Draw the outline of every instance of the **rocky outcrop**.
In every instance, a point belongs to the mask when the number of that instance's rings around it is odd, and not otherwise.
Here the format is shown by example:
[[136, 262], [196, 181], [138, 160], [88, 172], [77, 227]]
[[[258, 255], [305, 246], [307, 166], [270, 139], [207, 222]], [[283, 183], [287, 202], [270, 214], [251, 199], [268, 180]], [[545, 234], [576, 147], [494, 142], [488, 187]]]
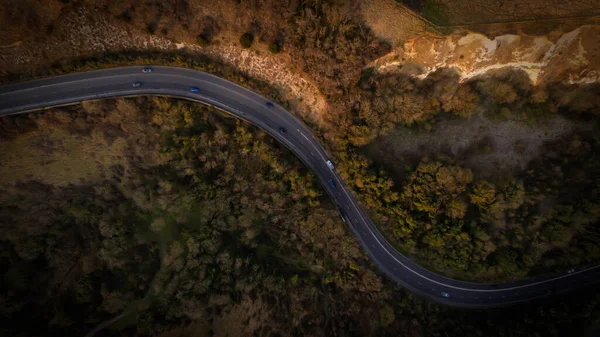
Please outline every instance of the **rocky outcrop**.
[[476, 33], [455, 34], [444, 37], [436, 37], [424, 35], [416, 37], [408, 41], [401, 47], [371, 64], [381, 73], [409, 71], [416, 77], [423, 78], [440, 68], [455, 68], [463, 81], [486, 73], [490, 71], [509, 67], [522, 70], [527, 73], [533, 84], [560, 82], [584, 84], [598, 82], [600, 78], [600, 26], [584, 26], [563, 34], [550, 34], [545, 36], [503, 35], [490, 39], [484, 35]]

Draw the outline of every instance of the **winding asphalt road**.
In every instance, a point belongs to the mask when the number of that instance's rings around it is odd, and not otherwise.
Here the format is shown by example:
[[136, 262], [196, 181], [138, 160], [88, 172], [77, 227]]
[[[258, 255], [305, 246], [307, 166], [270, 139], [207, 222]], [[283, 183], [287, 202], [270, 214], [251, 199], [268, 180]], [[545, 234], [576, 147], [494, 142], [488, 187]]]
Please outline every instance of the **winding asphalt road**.
[[[396, 251], [384, 238], [335, 171], [327, 167], [328, 154], [304, 124], [278, 105], [268, 106], [264, 97], [221, 78], [199, 71], [174, 67], [152, 66], [152, 73], [143, 73], [140, 65], [71, 74], [43, 79], [0, 86], [0, 116], [20, 113], [42, 108], [110, 97], [141, 95], [165, 95], [212, 104], [265, 130], [297, 155], [314, 172], [341, 212], [342, 217], [380, 270], [396, 282], [416, 293], [448, 305], [462, 307], [487, 307], [500, 306], [539, 298], [581, 287], [600, 280], [600, 266], [575, 271], [564, 275], [544, 277], [516, 282], [496, 284], [479, 284], [450, 279], [426, 270]], [[198, 93], [190, 92], [190, 87], [200, 88]], [[280, 132], [281, 126], [287, 130], [286, 136]], [[140, 87], [133, 87], [133, 82], [141, 82]], [[334, 182], [335, 188], [329, 182], [330, 178]]]

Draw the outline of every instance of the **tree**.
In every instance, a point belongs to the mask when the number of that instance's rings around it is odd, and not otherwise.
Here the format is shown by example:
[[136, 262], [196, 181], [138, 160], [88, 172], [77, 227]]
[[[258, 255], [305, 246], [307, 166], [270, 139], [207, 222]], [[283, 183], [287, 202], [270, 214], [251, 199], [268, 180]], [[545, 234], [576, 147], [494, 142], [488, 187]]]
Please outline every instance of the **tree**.
[[496, 192], [495, 185], [485, 180], [482, 180], [478, 182], [473, 190], [473, 193], [470, 194], [471, 202], [478, 207], [483, 210], [489, 209], [492, 204], [496, 201]]
[[243, 48], [250, 48], [254, 40], [254, 36], [251, 33], [247, 32], [248, 33], [244, 33], [240, 38], [240, 43]]
[[207, 46], [211, 43], [210, 42], [209, 38], [208, 38], [202, 34], [199, 34], [196, 38], [197, 43], [201, 46]]
[[380, 318], [380, 322], [383, 327], [386, 327], [393, 323], [395, 319], [395, 316], [394, 311], [392, 307], [386, 304], [381, 308], [379, 312]]
[[479, 97], [475, 91], [468, 85], [466, 84], [459, 87], [448, 103], [443, 105], [444, 110], [464, 118], [470, 117], [472, 115], [477, 112], [480, 101]]
[[466, 208], [458, 201], [451, 202], [466, 191], [467, 186], [472, 180], [472, 173], [470, 169], [466, 169], [456, 166], [445, 166], [439, 162], [433, 162], [423, 159], [416, 170], [411, 176], [403, 194], [403, 198], [411, 202], [414, 209], [420, 211], [428, 213], [430, 218], [435, 218], [442, 208], [452, 208], [452, 213], [456, 216], [464, 215]]
[[514, 102], [518, 97], [517, 93], [511, 84], [492, 78], [484, 81], [478, 81], [477, 88], [484, 97], [488, 99], [495, 104], [505, 104]]
[[269, 43], [268, 48], [268, 49], [271, 53], [276, 54], [280, 52], [281, 50], [281, 48], [278, 42], [277, 41], [273, 41]]
[[465, 216], [468, 205], [467, 203], [461, 200], [457, 199], [452, 199], [448, 205], [447, 210], [447, 214], [450, 218], [457, 219], [461, 219]]

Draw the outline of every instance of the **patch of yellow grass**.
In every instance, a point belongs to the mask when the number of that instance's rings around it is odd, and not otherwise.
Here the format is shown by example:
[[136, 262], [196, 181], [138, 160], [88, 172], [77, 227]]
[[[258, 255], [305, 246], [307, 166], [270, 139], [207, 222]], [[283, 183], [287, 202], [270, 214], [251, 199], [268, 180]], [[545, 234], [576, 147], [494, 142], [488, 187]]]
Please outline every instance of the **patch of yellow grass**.
[[71, 133], [61, 128], [49, 126], [49, 128], [29, 133], [8, 141], [0, 141], [0, 186], [22, 181], [34, 180], [58, 186], [98, 181], [102, 179], [102, 171], [117, 163], [125, 166], [124, 153], [127, 145], [125, 139], [119, 138], [111, 142], [107, 141], [101, 131], [94, 131], [87, 137]]
[[416, 36], [426, 33], [437, 33], [437, 29], [435, 25], [426, 20], [411, 10], [405, 7], [393, 0], [365, 0], [362, 5], [361, 10], [364, 20], [377, 36], [390, 42], [394, 46], [400, 45], [405, 41]]

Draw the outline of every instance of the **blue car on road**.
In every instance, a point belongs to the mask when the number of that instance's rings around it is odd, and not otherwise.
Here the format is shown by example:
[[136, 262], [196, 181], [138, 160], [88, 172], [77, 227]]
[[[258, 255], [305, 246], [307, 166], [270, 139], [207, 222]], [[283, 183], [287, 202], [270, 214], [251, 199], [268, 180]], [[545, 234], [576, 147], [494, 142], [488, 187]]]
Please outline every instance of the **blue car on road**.
[[329, 179], [328, 184], [329, 182], [329, 185], [333, 188], [337, 187], [336, 186], [332, 179]]
[[450, 294], [446, 292], [441, 292], [441, 295], [444, 297], [449, 298], [450, 296]]
[[190, 87], [190, 92], [197, 93], [199, 92], [199, 88], [195, 87]]

